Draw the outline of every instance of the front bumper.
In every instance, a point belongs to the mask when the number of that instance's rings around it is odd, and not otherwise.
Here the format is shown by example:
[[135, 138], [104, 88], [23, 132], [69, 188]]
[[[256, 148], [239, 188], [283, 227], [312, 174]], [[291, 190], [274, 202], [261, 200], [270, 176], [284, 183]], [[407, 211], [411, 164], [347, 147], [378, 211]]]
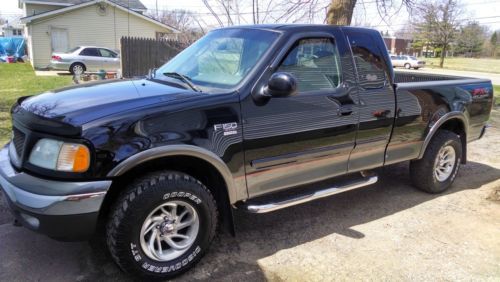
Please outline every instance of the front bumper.
[[22, 225], [30, 229], [56, 239], [68, 241], [89, 239], [95, 231], [100, 208], [107, 191], [111, 184], [110, 180], [101, 181], [81, 182], [58, 181], [39, 178], [23, 172], [16, 171], [11, 164], [7, 147], [4, 147], [0, 152], [0, 185], [5, 195], [10, 208], [13, 214]]

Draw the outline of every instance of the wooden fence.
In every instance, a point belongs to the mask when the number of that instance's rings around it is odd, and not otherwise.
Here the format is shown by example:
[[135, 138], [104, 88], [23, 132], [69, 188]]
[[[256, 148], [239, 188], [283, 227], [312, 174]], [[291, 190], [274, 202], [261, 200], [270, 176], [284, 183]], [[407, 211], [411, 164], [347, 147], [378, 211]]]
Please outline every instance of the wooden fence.
[[165, 39], [155, 39], [128, 37], [121, 37], [121, 65], [123, 77], [127, 77], [142, 76], [147, 74], [149, 69], [159, 67], [169, 60], [185, 48], [187, 47], [187, 44], [178, 41]]

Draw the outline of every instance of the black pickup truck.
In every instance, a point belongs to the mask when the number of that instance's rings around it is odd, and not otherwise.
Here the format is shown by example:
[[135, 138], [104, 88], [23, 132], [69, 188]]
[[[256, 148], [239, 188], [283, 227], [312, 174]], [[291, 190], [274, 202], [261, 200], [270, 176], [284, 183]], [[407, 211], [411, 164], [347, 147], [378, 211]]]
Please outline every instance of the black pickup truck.
[[0, 183], [17, 222], [28, 228], [60, 240], [86, 239], [98, 234], [104, 235], [112, 257], [124, 271], [148, 279], [171, 278], [191, 268], [206, 252], [219, 225], [234, 234], [233, 209], [239, 209], [254, 213], [264, 213], [376, 183], [377, 175], [373, 169], [398, 162], [411, 161], [410, 174], [416, 187], [431, 193], [439, 193], [450, 187], [461, 164], [466, 163], [467, 143], [480, 138], [484, 133], [493, 103], [493, 90], [490, 80], [409, 73], [394, 73], [384, 42], [377, 30], [321, 25], [258, 25], [218, 29], [211, 32], [146, 77], [92, 83], [60, 89], [35, 96], [20, 98], [12, 109], [13, 139], [0, 153]]

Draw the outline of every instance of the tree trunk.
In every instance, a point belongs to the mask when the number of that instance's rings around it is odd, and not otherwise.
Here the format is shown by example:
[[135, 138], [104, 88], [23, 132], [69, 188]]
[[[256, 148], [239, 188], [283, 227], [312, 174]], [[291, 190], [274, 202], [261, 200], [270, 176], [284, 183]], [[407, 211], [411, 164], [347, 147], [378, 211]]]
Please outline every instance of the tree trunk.
[[357, 0], [332, 0], [328, 8], [327, 15], [327, 23], [333, 25], [347, 25], [347, 26], [351, 24], [352, 17], [354, 8]]
[[440, 65], [439, 63], [440, 68], [443, 68], [444, 64], [444, 59], [446, 54], [447, 48], [447, 47], [445, 44], [442, 49], [441, 55], [440, 58]]

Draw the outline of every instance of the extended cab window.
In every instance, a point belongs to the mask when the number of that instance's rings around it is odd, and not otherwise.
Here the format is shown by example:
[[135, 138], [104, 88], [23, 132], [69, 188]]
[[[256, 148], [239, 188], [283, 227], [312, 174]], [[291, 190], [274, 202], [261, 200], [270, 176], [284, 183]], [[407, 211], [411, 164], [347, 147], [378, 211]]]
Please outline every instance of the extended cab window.
[[365, 89], [375, 89], [384, 87], [386, 84], [386, 77], [385, 72], [387, 68], [385, 61], [379, 48], [378, 48], [374, 38], [369, 34], [357, 32], [353, 32], [348, 35], [353, 54], [358, 77], [359, 84]]
[[97, 48], [86, 48], [82, 50], [79, 55], [84, 56], [95, 56], [100, 57], [100, 54]]
[[287, 72], [292, 74], [297, 78], [299, 91], [302, 92], [327, 89], [334, 89], [341, 83], [340, 63], [339, 56], [336, 47], [331, 39], [327, 38], [311, 38], [309, 39], [300, 39], [289, 52], [281, 64], [277, 71], [282, 72]]

